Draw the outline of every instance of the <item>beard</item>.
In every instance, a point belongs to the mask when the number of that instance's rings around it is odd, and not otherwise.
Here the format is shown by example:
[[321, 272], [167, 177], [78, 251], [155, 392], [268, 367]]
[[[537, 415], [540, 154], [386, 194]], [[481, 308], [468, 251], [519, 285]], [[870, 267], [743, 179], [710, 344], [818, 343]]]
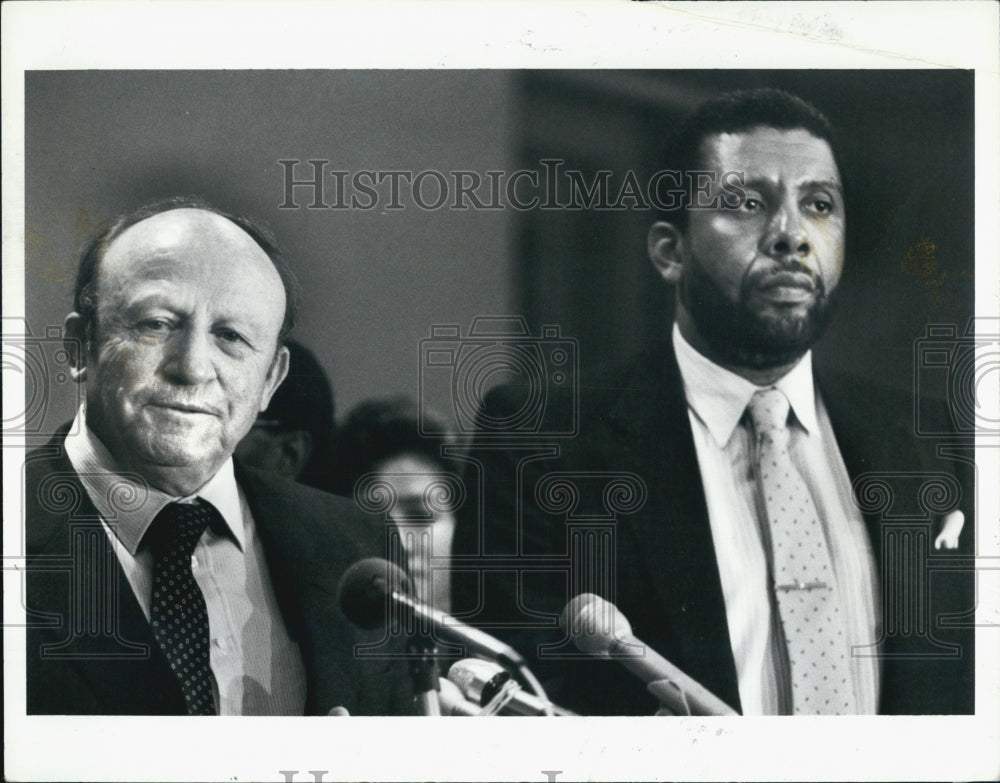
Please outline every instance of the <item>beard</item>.
[[752, 294], [775, 271], [748, 269], [742, 282], [738, 301], [733, 302], [692, 257], [688, 262], [680, 285], [680, 299], [701, 336], [722, 360], [734, 366], [765, 370], [791, 364], [803, 356], [821, 336], [830, 320], [835, 303], [835, 292], [827, 292], [822, 279], [800, 264], [783, 265], [780, 270], [810, 275], [813, 285], [814, 299], [803, 314], [799, 307], [756, 309], [752, 306]]

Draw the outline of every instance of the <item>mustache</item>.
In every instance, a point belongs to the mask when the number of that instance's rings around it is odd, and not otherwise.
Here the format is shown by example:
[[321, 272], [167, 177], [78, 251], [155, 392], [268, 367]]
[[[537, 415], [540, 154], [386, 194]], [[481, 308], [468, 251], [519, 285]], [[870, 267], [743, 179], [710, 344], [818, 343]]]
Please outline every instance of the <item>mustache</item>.
[[752, 266], [747, 270], [743, 283], [744, 292], [754, 289], [763, 290], [776, 287], [787, 287], [798, 288], [815, 293], [821, 297], [825, 296], [825, 286], [822, 278], [809, 268], [798, 262], [790, 263], [762, 268]]

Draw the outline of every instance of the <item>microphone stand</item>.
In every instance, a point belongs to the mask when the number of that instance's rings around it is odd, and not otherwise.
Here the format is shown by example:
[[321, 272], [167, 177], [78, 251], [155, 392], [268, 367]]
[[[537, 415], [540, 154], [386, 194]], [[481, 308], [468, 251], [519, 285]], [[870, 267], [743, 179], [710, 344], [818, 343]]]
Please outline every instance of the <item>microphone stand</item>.
[[438, 692], [440, 688], [440, 672], [437, 660], [438, 651], [429, 635], [417, 633], [411, 636], [407, 643], [407, 650], [410, 663], [409, 667], [419, 714], [423, 716], [440, 716], [441, 712]]

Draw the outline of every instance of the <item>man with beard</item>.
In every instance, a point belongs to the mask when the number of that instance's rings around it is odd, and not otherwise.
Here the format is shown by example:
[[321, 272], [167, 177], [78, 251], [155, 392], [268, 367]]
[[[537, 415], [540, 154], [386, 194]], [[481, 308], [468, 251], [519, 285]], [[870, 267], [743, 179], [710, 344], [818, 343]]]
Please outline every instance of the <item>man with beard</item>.
[[[661, 277], [677, 289], [676, 324], [660, 348], [578, 383], [579, 433], [560, 442], [482, 435], [469, 453], [483, 492], [481, 506], [467, 501], [456, 532], [456, 555], [490, 556], [495, 563], [482, 568], [470, 615], [530, 657], [557, 703], [585, 714], [652, 714], [658, 704], [639, 681], [615, 663], [582, 659], [555, 621], [570, 597], [596, 592], [620, 608], [640, 639], [744, 715], [804, 714], [957, 713], [973, 711], [971, 640], [966, 631], [939, 627], [943, 614], [972, 609], [966, 578], [931, 583], [930, 628], [910, 635], [896, 632], [905, 599], [886, 590], [900, 575], [883, 546], [881, 515], [855, 501], [853, 487], [863, 476], [953, 473], [913, 437], [912, 399], [855, 379], [815, 376], [810, 350], [828, 320], [843, 268], [846, 215], [843, 181], [829, 121], [814, 107], [778, 89], [729, 93], [701, 107], [681, 128], [671, 151], [679, 171], [714, 174], [713, 198], [670, 214], [649, 229], [648, 254]], [[524, 397], [523, 390], [507, 385], [488, 395], [481, 421], [502, 422]], [[956, 500], [933, 519], [936, 548], [948, 551], [964, 518]], [[960, 505], [971, 519], [972, 492], [967, 489]], [[549, 398], [546, 414], [572, 402]], [[735, 172], [741, 185], [738, 199], [728, 186]]]

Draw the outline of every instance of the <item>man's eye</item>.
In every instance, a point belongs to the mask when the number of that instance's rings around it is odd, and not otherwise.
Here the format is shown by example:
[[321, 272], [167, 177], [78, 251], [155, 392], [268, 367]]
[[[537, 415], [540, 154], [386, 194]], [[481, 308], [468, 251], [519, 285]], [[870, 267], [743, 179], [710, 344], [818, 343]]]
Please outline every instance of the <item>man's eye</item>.
[[146, 319], [138, 323], [139, 329], [146, 333], [157, 334], [165, 333], [170, 329], [170, 324], [164, 320], [160, 319]]
[[227, 329], [216, 331], [217, 336], [224, 342], [236, 344], [237, 343], [246, 343], [245, 338], [239, 333], [233, 330]]
[[761, 210], [764, 206], [763, 202], [757, 198], [747, 197], [743, 203], [743, 208], [745, 211], [754, 212]]
[[831, 201], [824, 199], [814, 199], [808, 203], [808, 208], [812, 211], [821, 214], [826, 214], [830, 213], [834, 210], [834, 206]]

